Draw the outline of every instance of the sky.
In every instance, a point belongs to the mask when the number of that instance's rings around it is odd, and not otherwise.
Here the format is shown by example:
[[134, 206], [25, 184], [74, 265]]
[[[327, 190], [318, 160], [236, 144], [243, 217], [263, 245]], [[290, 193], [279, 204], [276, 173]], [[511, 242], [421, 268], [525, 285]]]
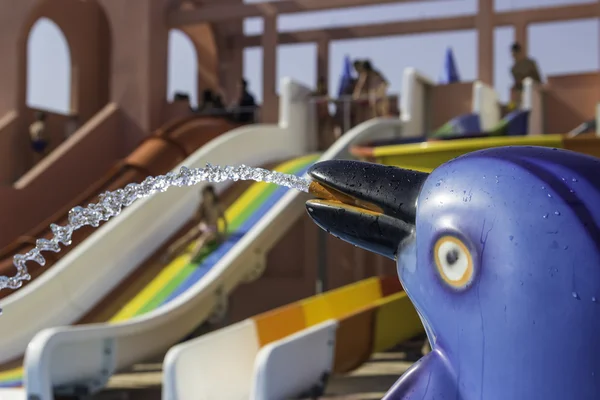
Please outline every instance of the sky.
[[[335, 94], [345, 55], [354, 58], [369, 58], [391, 83], [390, 92], [398, 94], [401, 90], [402, 72], [406, 67], [414, 67], [422, 73], [437, 81], [442, 71], [445, 50], [449, 47], [453, 49], [461, 80], [470, 81], [476, 79], [476, 31], [457, 31], [438, 34], [426, 34], [339, 41], [331, 43], [329, 79], [331, 95]], [[529, 53], [539, 64], [543, 76], [600, 70], [600, 21], [596, 19], [530, 25], [529, 30]], [[62, 113], [69, 113], [70, 72], [69, 49], [60, 29], [50, 20], [42, 19], [33, 26], [28, 43], [28, 78], [27, 99], [28, 105]], [[364, 7], [351, 9], [284, 15], [278, 19], [279, 31], [290, 31], [388, 22], [393, 21], [474, 14], [478, 0], [441, 0], [416, 4], [406, 3]], [[171, 30], [169, 40], [168, 99], [177, 91], [190, 92], [193, 104], [197, 102], [197, 82], [195, 50], [187, 37], [179, 31]], [[316, 45], [312, 44], [279, 45], [277, 67], [278, 82], [286, 76], [313, 88], [316, 81]], [[511, 63], [509, 48], [515, 38], [512, 26], [495, 29], [495, 65], [494, 82], [501, 99], [506, 101], [511, 81], [509, 71]], [[262, 48], [251, 48], [244, 51], [244, 73], [256, 98], [262, 99]], [[494, 0], [497, 12], [542, 6], [591, 3], [597, 0]], [[262, 34], [262, 19], [250, 18], [245, 20], [245, 34]]]

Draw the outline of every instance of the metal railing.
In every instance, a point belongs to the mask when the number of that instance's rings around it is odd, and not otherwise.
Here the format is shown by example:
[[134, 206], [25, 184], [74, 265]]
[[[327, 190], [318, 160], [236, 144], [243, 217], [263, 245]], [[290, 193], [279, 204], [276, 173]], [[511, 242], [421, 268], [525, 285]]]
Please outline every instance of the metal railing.
[[200, 106], [196, 108], [192, 108], [193, 112], [199, 115], [211, 116], [229, 119], [235, 122], [251, 123], [260, 122], [260, 114], [261, 108], [258, 106], [247, 106], [239, 107], [235, 106], [231, 107], [209, 107], [203, 108]]
[[[313, 105], [317, 124], [325, 124], [332, 123], [335, 129], [339, 130], [341, 135], [355, 126], [365, 121], [374, 117], [390, 116], [399, 115], [398, 105], [399, 103], [399, 96], [395, 94], [391, 94], [381, 98], [375, 98], [376, 103], [382, 99], [386, 99], [388, 103], [387, 107], [388, 111], [387, 115], [379, 115], [379, 112], [373, 112], [373, 103], [370, 96], [362, 96], [357, 98], [348, 95], [335, 98], [324, 96], [320, 97], [316, 96], [309, 99], [309, 104]], [[327, 105], [326, 109], [323, 105]]]

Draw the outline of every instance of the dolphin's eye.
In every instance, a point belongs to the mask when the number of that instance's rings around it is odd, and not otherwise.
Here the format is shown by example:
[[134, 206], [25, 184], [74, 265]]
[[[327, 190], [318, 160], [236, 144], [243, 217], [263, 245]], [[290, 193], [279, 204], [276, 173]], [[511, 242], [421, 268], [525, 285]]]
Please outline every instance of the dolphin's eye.
[[452, 236], [442, 236], [436, 243], [434, 247], [434, 255], [436, 266], [441, 277], [446, 283], [455, 288], [460, 288], [469, 283], [473, 275], [473, 262], [472, 257], [466, 245], [456, 237]]

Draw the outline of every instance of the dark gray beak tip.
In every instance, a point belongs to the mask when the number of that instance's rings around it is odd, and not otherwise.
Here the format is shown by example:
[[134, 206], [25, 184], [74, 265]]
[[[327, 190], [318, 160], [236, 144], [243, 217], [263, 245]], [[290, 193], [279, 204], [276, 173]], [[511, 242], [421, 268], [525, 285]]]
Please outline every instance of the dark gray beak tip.
[[361, 209], [343, 204], [320, 200], [311, 200], [306, 203], [306, 208], [309, 215], [318, 226], [332, 235], [356, 246], [395, 260], [398, 245], [413, 232], [413, 226], [395, 218], [379, 213]]
[[329, 160], [314, 164], [307, 172], [315, 181], [361, 201], [372, 204], [380, 208], [387, 215], [395, 217], [409, 223], [414, 223], [416, 216], [416, 204], [419, 193], [423, 184], [428, 177], [427, 173], [372, 163], [349, 160]]

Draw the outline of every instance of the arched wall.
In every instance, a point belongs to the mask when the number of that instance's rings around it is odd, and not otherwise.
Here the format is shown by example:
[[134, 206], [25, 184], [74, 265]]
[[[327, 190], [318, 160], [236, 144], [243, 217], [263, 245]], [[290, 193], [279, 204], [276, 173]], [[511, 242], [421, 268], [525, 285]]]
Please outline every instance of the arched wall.
[[208, 23], [195, 26], [184, 27], [180, 30], [187, 35], [191, 40], [195, 47], [197, 55], [198, 73], [198, 94], [200, 95], [204, 89], [210, 89], [215, 90], [219, 89], [218, 67], [219, 61], [216, 41], [212, 26]]
[[87, 120], [109, 102], [109, 80], [111, 64], [111, 39], [109, 23], [103, 9], [96, 1], [62, 0], [46, 0], [38, 4], [31, 13], [24, 28], [25, 45], [21, 52], [21, 64], [25, 69], [26, 63], [26, 42], [32, 27], [38, 19], [45, 17], [54, 22], [62, 31], [69, 45], [71, 56], [71, 113], [77, 114], [82, 122]]

